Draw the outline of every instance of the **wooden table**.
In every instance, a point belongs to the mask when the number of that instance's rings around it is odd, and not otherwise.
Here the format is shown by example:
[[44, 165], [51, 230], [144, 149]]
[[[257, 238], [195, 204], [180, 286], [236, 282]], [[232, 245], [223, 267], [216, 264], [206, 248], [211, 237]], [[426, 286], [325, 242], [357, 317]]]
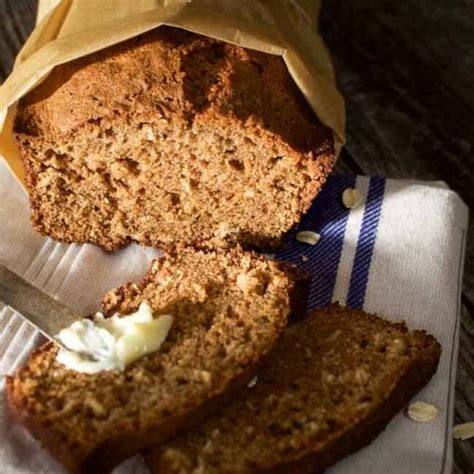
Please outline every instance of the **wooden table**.
[[[332, 52], [341, 89], [347, 101], [347, 145], [337, 166], [337, 172], [387, 176], [391, 178], [408, 178], [442, 180], [461, 195], [470, 208], [474, 208], [474, 0], [433, 0], [429, 2], [388, 0], [383, 1], [361, 0], [354, 2], [343, 0], [324, 0], [321, 22], [323, 34]], [[474, 420], [474, 220], [471, 219], [462, 302], [462, 324], [456, 392], [455, 423]], [[0, 82], [8, 75], [17, 52], [34, 26], [37, 0], [0, 0]], [[461, 442], [455, 441], [454, 450], [455, 473], [474, 473], [474, 440]]]

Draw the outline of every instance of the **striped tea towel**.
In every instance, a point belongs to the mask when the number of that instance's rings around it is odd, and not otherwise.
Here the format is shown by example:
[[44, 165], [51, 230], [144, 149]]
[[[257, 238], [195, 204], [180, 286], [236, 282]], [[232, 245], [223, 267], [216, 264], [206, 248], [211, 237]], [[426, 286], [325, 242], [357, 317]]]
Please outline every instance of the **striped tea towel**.
[[[315, 246], [297, 242], [293, 236], [286, 248], [277, 254], [277, 258], [293, 262], [313, 275], [309, 302], [311, 309], [335, 301], [373, 312], [393, 320], [405, 320], [411, 328], [425, 328], [441, 342], [443, 351], [438, 372], [418, 398], [438, 406], [441, 415], [429, 424], [416, 424], [400, 413], [382, 435], [370, 446], [347, 458], [331, 469], [330, 473], [421, 474], [451, 473], [452, 460], [451, 431], [458, 338], [459, 304], [468, 210], [458, 196], [441, 183], [424, 183], [351, 176], [332, 177], [297, 230], [316, 230], [322, 237]], [[93, 245], [64, 245], [42, 237], [31, 229], [27, 198], [4, 165], [0, 163], [0, 262], [50, 294], [85, 315], [97, 310], [101, 297], [107, 290], [126, 281], [140, 278], [157, 251], [132, 245], [116, 254], [108, 254]], [[0, 471], [7, 473], [59, 473], [64, 472], [11, 417], [5, 406], [3, 379], [0, 386]], [[26, 358], [33, 347], [43, 338], [9, 309], [4, 308], [0, 316], [0, 374], [12, 373]], [[360, 207], [350, 210], [342, 205], [341, 195], [346, 187], [356, 187], [364, 197]], [[148, 472], [140, 456], [136, 456], [117, 468], [116, 473], [125, 474]]]

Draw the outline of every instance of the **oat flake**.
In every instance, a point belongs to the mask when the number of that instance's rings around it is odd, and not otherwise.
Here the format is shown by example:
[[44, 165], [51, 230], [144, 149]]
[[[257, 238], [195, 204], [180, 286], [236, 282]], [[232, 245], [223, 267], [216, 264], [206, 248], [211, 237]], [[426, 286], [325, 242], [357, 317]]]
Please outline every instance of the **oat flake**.
[[318, 233], [311, 231], [301, 231], [297, 233], [296, 238], [297, 241], [311, 245], [316, 245], [319, 241], [321, 237]]
[[356, 208], [362, 201], [363, 197], [360, 191], [354, 188], [348, 188], [346, 189], [345, 189], [342, 196], [342, 200], [345, 207], [351, 209]]
[[453, 438], [458, 439], [463, 441], [474, 437], [474, 422], [469, 422], [465, 423], [456, 425], [453, 429]]
[[430, 422], [437, 417], [439, 412], [437, 408], [433, 405], [421, 401], [417, 401], [410, 404], [407, 411], [408, 416], [413, 420], [420, 423]]

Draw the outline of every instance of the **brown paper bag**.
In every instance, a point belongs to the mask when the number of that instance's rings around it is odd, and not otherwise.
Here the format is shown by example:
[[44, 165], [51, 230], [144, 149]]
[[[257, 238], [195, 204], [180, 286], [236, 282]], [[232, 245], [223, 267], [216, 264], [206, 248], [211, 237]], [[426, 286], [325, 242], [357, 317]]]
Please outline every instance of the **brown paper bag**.
[[[12, 138], [12, 127], [15, 104], [24, 95], [42, 81], [55, 66], [78, 58], [145, 32], [161, 25], [174, 26], [249, 48], [282, 56], [292, 77], [323, 124], [331, 128], [334, 133], [336, 155], [344, 142], [344, 103], [336, 88], [334, 74], [329, 55], [317, 30], [317, 18], [321, 0], [142, 0], [138, 1], [122, 0], [105, 1], [89, 0], [63, 0], [39, 22], [17, 57], [12, 73], [0, 88], [0, 152], [21, 183], [24, 177], [20, 157]], [[47, 12], [57, 0], [40, 0], [40, 12]]]

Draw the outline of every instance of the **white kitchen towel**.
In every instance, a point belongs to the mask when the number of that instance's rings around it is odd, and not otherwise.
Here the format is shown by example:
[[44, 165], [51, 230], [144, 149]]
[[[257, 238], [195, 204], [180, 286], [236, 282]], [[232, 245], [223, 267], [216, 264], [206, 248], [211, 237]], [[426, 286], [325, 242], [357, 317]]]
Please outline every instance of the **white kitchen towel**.
[[[451, 427], [452, 423], [459, 323], [459, 307], [468, 212], [460, 198], [441, 183], [424, 183], [349, 176], [331, 178], [297, 230], [313, 230], [322, 235], [319, 243], [313, 246], [296, 241], [293, 234], [287, 246], [275, 257], [291, 261], [312, 274], [310, 308], [336, 301], [372, 312], [393, 320], [405, 320], [410, 327], [426, 329], [441, 342], [443, 350], [438, 372], [417, 398], [439, 407], [440, 414], [432, 423], [416, 424], [401, 413], [390, 424], [384, 433], [370, 446], [344, 460], [331, 469], [331, 473], [442, 474], [451, 472], [452, 460]], [[158, 251], [138, 246], [131, 246], [113, 255], [91, 245], [65, 245], [40, 236], [30, 227], [28, 199], [5, 165], [0, 162], [0, 262], [46, 292], [85, 315], [96, 311], [103, 294], [112, 287], [141, 277]], [[62, 468], [11, 418], [5, 403], [3, 377], [0, 383], [0, 467], [1, 473], [63, 473]], [[0, 314], [0, 374], [11, 374], [43, 338], [7, 307]], [[356, 187], [363, 194], [363, 203], [349, 211], [342, 203], [342, 192], [349, 187]], [[140, 456], [136, 456], [115, 470], [121, 474], [148, 472]]]

